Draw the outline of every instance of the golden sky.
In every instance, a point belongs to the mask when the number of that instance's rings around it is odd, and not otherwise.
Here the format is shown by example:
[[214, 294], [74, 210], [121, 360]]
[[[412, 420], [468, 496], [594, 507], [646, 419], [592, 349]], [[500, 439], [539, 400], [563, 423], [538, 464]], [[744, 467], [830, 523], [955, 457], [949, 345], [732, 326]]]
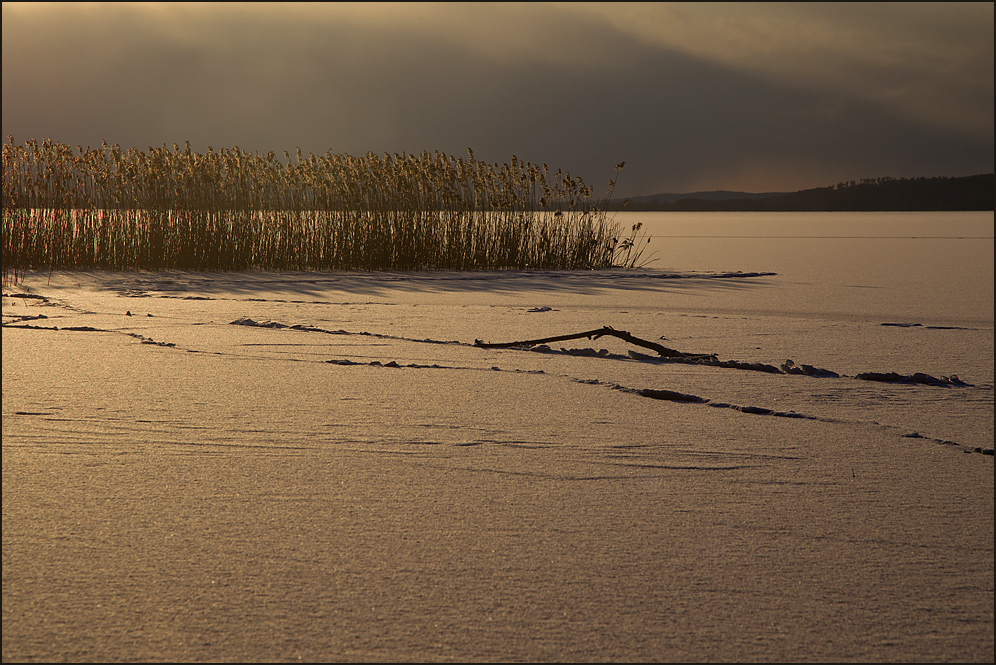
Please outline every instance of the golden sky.
[[128, 147], [190, 142], [198, 150], [238, 145], [245, 150], [366, 153], [435, 150], [461, 155], [470, 146], [482, 160], [505, 162], [512, 156], [568, 169], [596, 185], [611, 178], [615, 163], [627, 161], [617, 192], [627, 195], [706, 190], [787, 191], [870, 177], [955, 176], [993, 171], [993, 3], [621, 3], [3, 3], [3, 135], [96, 146], [104, 139]]

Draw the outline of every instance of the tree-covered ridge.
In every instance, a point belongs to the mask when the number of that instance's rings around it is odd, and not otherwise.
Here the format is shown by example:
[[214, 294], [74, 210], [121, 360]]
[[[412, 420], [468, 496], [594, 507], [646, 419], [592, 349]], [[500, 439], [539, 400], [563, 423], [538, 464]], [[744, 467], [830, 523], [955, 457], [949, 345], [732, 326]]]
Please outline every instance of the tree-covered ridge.
[[900, 178], [886, 177], [839, 183], [831, 186], [804, 190], [790, 193], [774, 193], [767, 195], [731, 193], [721, 198], [696, 195], [678, 198], [662, 196], [640, 197], [611, 204], [613, 210], [700, 211], [930, 211], [994, 210], [994, 173], [962, 177], [936, 177]]

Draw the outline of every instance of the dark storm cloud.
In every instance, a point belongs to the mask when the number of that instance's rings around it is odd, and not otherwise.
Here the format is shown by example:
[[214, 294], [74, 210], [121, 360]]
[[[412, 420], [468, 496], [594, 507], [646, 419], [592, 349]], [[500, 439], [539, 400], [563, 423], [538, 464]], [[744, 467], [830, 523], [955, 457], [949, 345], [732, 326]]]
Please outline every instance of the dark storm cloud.
[[566, 169], [601, 189], [618, 161], [627, 161], [617, 192], [627, 195], [700, 189], [790, 190], [874, 176], [965, 175], [993, 170], [993, 137], [934, 122], [835, 86], [805, 86], [641, 39], [602, 18], [557, 6], [456, 5], [379, 7], [349, 11], [276, 5], [246, 11], [212, 6], [64, 6], [14, 11], [3, 5], [3, 132], [18, 141], [46, 137], [75, 145], [99, 146], [101, 139], [127, 147], [190, 142], [196, 150], [234, 146], [253, 151], [417, 152], [426, 149], [462, 155], [471, 146], [480, 160], [506, 162], [511, 156]]

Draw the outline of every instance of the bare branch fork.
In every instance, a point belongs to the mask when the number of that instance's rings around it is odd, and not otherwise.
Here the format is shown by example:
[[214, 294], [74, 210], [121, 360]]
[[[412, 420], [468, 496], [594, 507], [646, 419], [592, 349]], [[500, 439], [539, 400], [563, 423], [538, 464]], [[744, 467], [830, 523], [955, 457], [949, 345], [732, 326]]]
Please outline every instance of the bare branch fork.
[[656, 351], [661, 357], [674, 358], [699, 357], [700, 354], [690, 354], [671, 349], [662, 345], [636, 337], [625, 331], [618, 331], [610, 327], [606, 326], [599, 329], [573, 334], [557, 336], [539, 339], [518, 341], [505, 343], [485, 343], [478, 339], [474, 341], [476, 346], [483, 348], [507, 348], [521, 346], [529, 346], [576, 339], [586, 338], [592, 340], [606, 335], [613, 336], [635, 345]]

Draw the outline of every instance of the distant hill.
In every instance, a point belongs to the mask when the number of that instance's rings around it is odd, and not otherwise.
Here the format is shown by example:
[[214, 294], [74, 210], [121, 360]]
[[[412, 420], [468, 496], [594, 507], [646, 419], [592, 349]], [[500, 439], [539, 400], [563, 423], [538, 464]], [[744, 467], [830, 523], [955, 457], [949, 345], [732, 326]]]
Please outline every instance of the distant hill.
[[748, 200], [767, 198], [786, 194], [786, 192], [752, 193], [721, 190], [678, 194], [674, 193], [665, 193], [648, 196], [629, 197], [630, 205], [654, 206], [664, 204], [670, 205], [684, 199], [691, 199], [707, 201]]
[[887, 177], [839, 183], [833, 186], [803, 190], [789, 193], [781, 192], [757, 193], [714, 191], [679, 194], [666, 193], [648, 196], [640, 196], [611, 202], [609, 210], [647, 211], [919, 211], [942, 210], [994, 210], [994, 173], [964, 177], [898, 178]]

